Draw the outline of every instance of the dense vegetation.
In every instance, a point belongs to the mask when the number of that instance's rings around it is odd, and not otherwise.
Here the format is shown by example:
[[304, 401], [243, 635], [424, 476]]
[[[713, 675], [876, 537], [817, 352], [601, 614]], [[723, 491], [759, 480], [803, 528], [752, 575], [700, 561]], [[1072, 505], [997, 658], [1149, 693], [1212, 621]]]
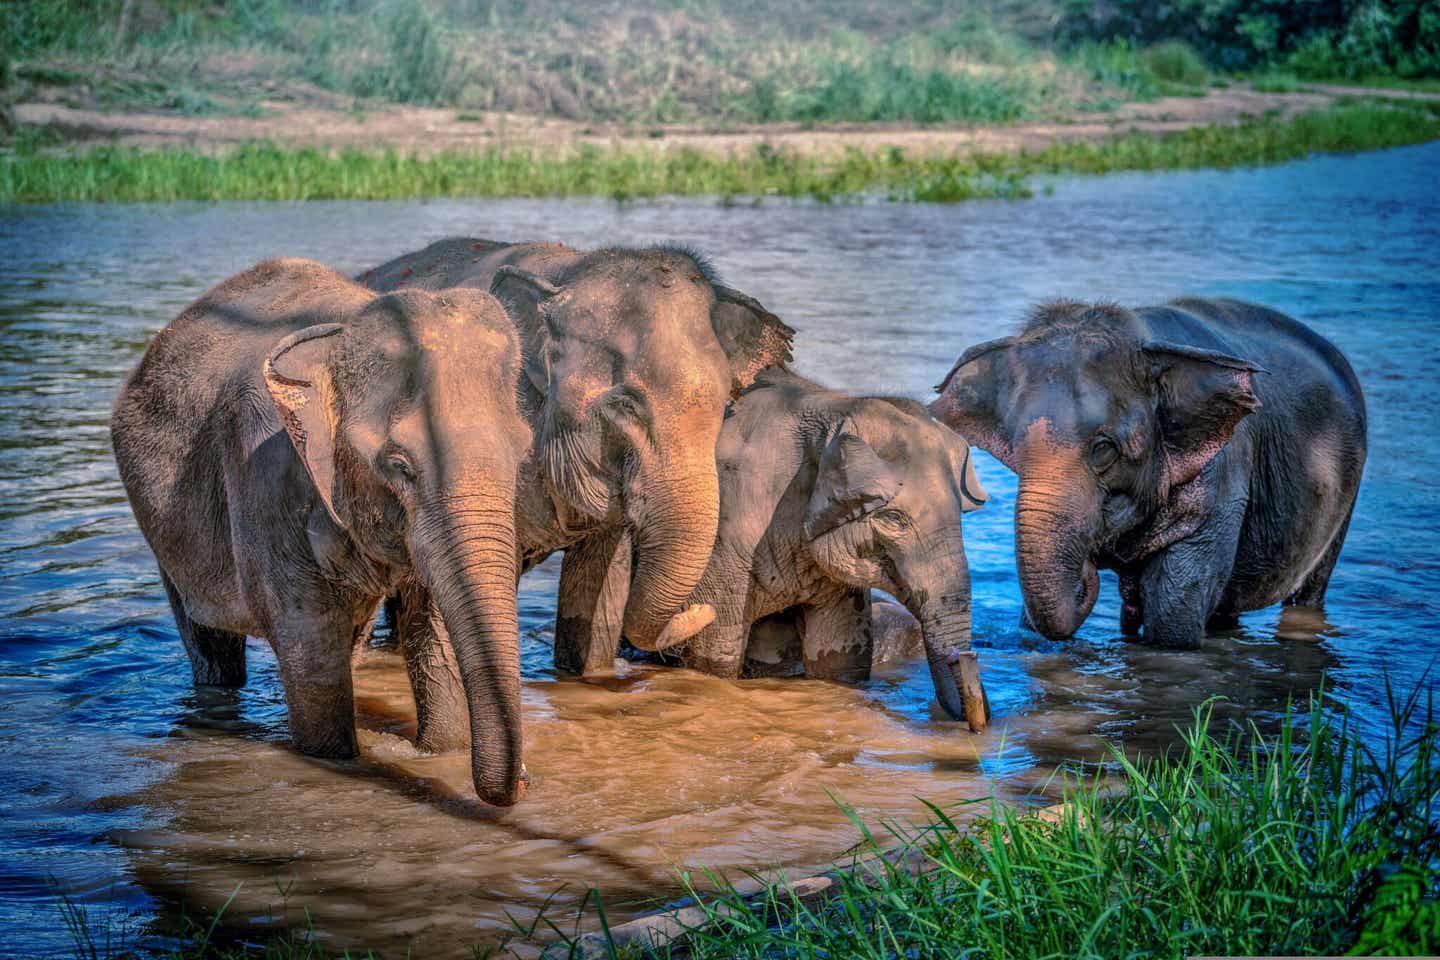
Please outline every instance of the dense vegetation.
[[18, 87], [60, 89], [59, 97], [87, 105], [165, 108], [192, 113], [256, 112], [265, 94], [305, 98], [307, 90], [351, 98], [550, 115], [585, 121], [725, 123], [787, 121], [997, 122], [1112, 106], [1119, 99], [1204, 89], [1212, 70], [1288, 70], [1306, 79], [1440, 77], [1440, 0], [1114, 0], [921, 0], [900, 6], [868, 0], [769, 2], [762, 0], [315, 0], [28, 0], [8, 5], [0, 24], [0, 60], [13, 64]]
[[1288, 69], [1305, 79], [1324, 80], [1440, 77], [1440, 3], [1435, 0], [1130, 0], [1108, 0], [1103, 5], [1089, 0], [1065, 0], [1065, 15], [1058, 34], [1075, 42], [1099, 39], [1141, 45], [1167, 41], [1185, 41], [1218, 68], [1236, 70], [1261, 67]]

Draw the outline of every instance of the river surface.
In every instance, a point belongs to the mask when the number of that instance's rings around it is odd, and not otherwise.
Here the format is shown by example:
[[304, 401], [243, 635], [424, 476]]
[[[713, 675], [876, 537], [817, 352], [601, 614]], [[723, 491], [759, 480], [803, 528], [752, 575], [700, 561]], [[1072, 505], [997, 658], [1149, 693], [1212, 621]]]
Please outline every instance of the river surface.
[[[1219, 717], [1274, 726], [1288, 696], [1303, 700], [1322, 682], [1363, 719], [1382, 715], [1384, 674], [1412, 686], [1433, 663], [1440, 624], [1440, 144], [1254, 170], [1130, 175], [1055, 181], [1053, 193], [1014, 203], [719, 206], [712, 202], [507, 201], [99, 206], [0, 209], [0, 745], [0, 954], [47, 956], [72, 952], [57, 905], [61, 893], [86, 913], [96, 936], [144, 943], [175, 929], [179, 915], [228, 906], [226, 922], [242, 931], [305, 918], [335, 947], [369, 946], [391, 956], [464, 954], [548, 907], [561, 924], [592, 886], [600, 888], [612, 923], [677, 890], [678, 870], [826, 866], [858, 838], [832, 793], [872, 821], [923, 819], [919, 796], [940, 803], [991, 796], [1036, 800], [1066, 763], [1104, 758], [1107, 742], [1142, 751], [1163, 750], [1199, 703], [1220, 695]], [[1021, 631], [1012, 546], [1013, 475], [982, 454], [978, 466], [992, 502], [965, 520], [978, 646], [997, 725], [984, 737], [935, 719], [924, 663], [899, 662], [862, 688], [780, 678], [730, 683], [663, 668], [595, 682], [556, 681], [549, 667], [555, 561], [527, 575], [521, 586], [526, 760], [538, 781], [519, 807], [495, 812], [472, 800], [463, 757], [418, 757], [407, 743], [414, 717], [399, 656], [379, 643], [357, 668], [363, 760], [317, 763], [291, 751], [273, 658], [264, 642], [250, 642], [250, 685], [235, 693], [195, 690], [150, 553], [134, 525], [110, 454], [107, 423], [112, 398], [152, 334], [210, 285], [268, 255], [308, 256], [353, 272], [452, 233], [593, 245], [658, 240], [691, 243], [710, 253], [723, 275], [797, 327], [797, 368], [839, 389], [927, 396], [965, 345], [1007, 333], [1033, 300], [1060, 295], [1144, 304], [1186, 292], [1254, 299], [1304, 319], [1348, 354], [1367, 392], [1372, 436], [1365, 481], [1323, 621], [1262, 609], [1194, 653], [1155, 652], [1120, 640], [1114, 578], [1073, 643], [1051, 643]]]

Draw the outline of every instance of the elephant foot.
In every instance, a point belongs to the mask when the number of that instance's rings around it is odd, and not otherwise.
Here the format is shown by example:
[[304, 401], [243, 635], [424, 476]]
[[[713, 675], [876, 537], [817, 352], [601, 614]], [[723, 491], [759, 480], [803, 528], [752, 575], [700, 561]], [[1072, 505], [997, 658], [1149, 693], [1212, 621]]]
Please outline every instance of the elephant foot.
[[711, 604], [701, 603], [692, 606], [674, 616], [660, 633], [651, 649], [656, 651], [663, 650], [689, 639], [706, 627], [715, 619], [716, 613]]

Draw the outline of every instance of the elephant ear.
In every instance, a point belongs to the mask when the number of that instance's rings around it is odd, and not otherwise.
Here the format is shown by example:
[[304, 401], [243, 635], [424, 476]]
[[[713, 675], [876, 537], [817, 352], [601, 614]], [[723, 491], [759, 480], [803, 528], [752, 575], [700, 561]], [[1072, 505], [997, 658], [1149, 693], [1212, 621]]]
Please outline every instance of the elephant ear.
[[962, 513], [972, 512], [981, 508], [990, 498], [981, 485], [975, 468], [969, 444], [966, 443], [962, 466], [958, 474], [962, 505]]
[[263, 365], [264, 378], [280, 422], [285, 429], [327, 511], [342, 529], [348, 526], [337, 507], [338, 490], [335, 457], [335, 409], [329, 362], [331, 353], [344, 326], [339, 323], [324, 323], [301, 330], [284, 338], [275, 346]]
[[815, 485], [807, 507], [803, 523], [806, 537], [815, 539], [843, 525], [863, 518], [888, 504], [899, 492], [902, 482], [890, 465], [880, 458], [876, 451], [847, 424], [837, 431], [824, 449], [818, 467]]
[[490, 283], [490, 291], [505, 307], [520, 332], [525, 374], [537, 391], [544, 395], [548, 393], [548, 365], [547, 361], [550, 339], [545, 313], [546, 304], [561, 293], [561, 289], [538, 275], [512, 265], [504, 265], [496, 271]]
[[733, 399], [753, 383], [757, 375], [765, 368], [786, 363], [792, 359], [791, 343], [796, 332], [753, 298], [717, 283], [713, 288], [717, 300], [711, 312], [712, 327], [728, 359], [732, 375], [731, 392]]
[[969, 347], [960, 357], [936, 390], [941, 395], [928, 407], [932, 415], [971, 443], [982, 448], [1013, 469], [1015, 465], [1012, 449], [1001, 428], [1001, 382], [1006, 373], [1013, 338], [1000, 338]]
[[1254, 363], [1212, 350], [1152, 339], [1143, 344], [1144, 353], [1150, 361], [1157, 394], [1160, 425], [1165, 450], [1167, 481], [1171, 488], [1192, 481], [1232, 437], [1241, 420], [1261, 406], [1252, 384], [1253, 374], [1266, 372]]

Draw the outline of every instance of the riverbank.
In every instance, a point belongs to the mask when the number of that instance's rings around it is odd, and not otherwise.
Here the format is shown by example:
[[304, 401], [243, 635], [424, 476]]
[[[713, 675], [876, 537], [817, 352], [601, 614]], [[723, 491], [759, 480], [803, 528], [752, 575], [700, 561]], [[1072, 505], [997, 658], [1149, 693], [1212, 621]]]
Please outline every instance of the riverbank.
[[1332, 104], [1298, 111], [1275, 108], [1260, 118], [1243, 113], [1229, 122], [1151, 130], [1141, 123], [1106, 127], [1103, 133], [1059, 126], [996, 146], [972, 131], [964, 135], [972, 145], [945, 146], [934, 131], [857, 132], [849, 145], [843, 132], [809, 133], [810, 143], [764, 134], [726, 134], [722, 146], [701, 147], [683, 139], [613, 140], [606, 146], [579, 136], [562, 145], [525, 144], [415, 151], [391, 147], [295, 145], [266, 141], [218, 149], [214, 142], [191, 147], [122, 145], [62, 148], [33, 133], [0, 158], [0, 203], [352, 199], [356, 200], [434, 197], [607, 196], [620, 200], [664, 196], [715, 196], [728, 199], [775, 196], [824, 200], [869, 196], [905, 201], [951, 202], [979, 198], [1016, 198], [1031, 194], [1035, 175], [1219, 167], [1282, 162], [1315, 153], [1345, 152], [1405, 145], [1440, 138], [1440, 100], [1409, 98], [1336, 99]]
[[[588, 901], [588, 926], [600, 928], [581, 937], [563, 935], [574, 919], [541, 915], [483, 952], [484, 956], [530, 956], [547, 940], [546, 958], [840, 956], [862, 958], [982, 956], [1122, 956], [1142, 949], [1148, 956], [1239, 955], [1424, 955], [1440, 948], [1440, 828], [1433, 811], [1440, 794], [1440, 759], [1433, 706], [1418, 687], [1407, 698], [1391, 698], [1390, 721], [1377, 746], [1366, 742], [1345, 718], [1312, 702], [1308, 715], [1284, 717], [1278, 734], [1263, 735], [1255, 726], [1227, 728], [1203, 705], [1165, 757], [1134, 757], [1113, 746], [1102, 775], [1066, 789], [1063, 803], [1035, 812], [977, 799], [968, 811], [929, 805], [931, 820], [922, 826], [872, 825], [846, 810], [864, 838], [850, 860], [822, 878], [738, 886], [708, 871], [698, 876], [721, 894], [693, 893], [694, 906], [612, 927], [598, 899]], [[305, 930], [288, 932], [262, 945], [235, 941], [221, 928], [222, 917], [188, 920], [182, 946], [154, 954], [172, 960], [319, 960], [336, 955]], [[61, 908], [81, 957], [118, 957], [132, 946], [88, 925], [84, 913], [68, 902]]]

